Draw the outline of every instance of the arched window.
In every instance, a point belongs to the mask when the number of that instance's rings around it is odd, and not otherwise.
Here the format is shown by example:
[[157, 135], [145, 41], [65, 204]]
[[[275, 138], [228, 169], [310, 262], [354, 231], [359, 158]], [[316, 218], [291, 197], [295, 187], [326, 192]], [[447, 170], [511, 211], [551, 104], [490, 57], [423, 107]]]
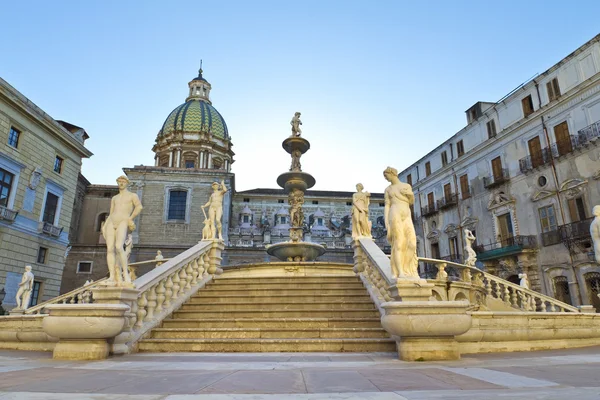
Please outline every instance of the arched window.
[[169, 190], [168, 216], [168, 220], [180, 220], [182, 221], [186, 219], [187, 197], [188, 192], [185, 190]]
[[563, 276], [558, 276], [553, 279], [554, 293], [554, 297], [558, 300], [568, 304], [572, 305], [571, 299], [570, 290], [567, 277]]
[[595, 307], [598, 311], [600, 308], [600, 300], [597, 295], [600, 294], [600, 273], [596, 272], [589, 272], [584, 275], [585, 280], [586, 284], [589, 303]]
[[102, 227], [108, 216], [108, 213], [102, 213], [98, 215], [97, 220], [96, 227], [96, 231], [99, 232], [101, 231]]

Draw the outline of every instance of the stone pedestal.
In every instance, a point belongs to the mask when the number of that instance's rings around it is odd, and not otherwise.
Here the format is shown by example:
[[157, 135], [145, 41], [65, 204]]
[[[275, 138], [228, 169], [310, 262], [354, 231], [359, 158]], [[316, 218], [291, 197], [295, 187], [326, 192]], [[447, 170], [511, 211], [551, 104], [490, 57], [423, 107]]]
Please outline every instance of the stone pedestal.
[[124, 287], [103, 286], [98, 288], [92, 289], [94, 304], [103, 304], [124, 305], [128, 307], [128, 311], [124, 315], [126, 321], [122, 332], [111, 341], [111, 348], [110, 350], [112, 354], [125, 354], [129, 352], [129, 348], [126, 344], [130, 338], [136, 316], [134, 310], [137, 305], [137, 300], [140, 292], [136, 289]]
[[110, 347], [107, 341], [120, 333], [125, 325], [126, 321], [125, 313], [129, 310], [128, 306], [121, 304], [53, 304], [46, 307], [49, 314], [43, 321], [43, 329], [46, 334], [60, 339], [53, 350], [53, 358], [65, 360], [97, 360], [104, 359], [108, 356]]
[[424, 361], [455, 360], [460, 359], [460, 354], [455, 337], [467, 332], [471, 328], [472, 318], [467, 312], [469, 302], [457, 301], [407, 301], [382, 303], [382, 308], [386, 311], [381, 320], [383, 328], [397, 340], [399, 357], [403, 361]]
[[425, 279], [405, 279], [401, 278], [396, 281], [396, 283], [388, 288], [390, 292], [391, 297], [399, 301], [429, 301], [432, 294], [432, 290], [435, 285], [427, 282]]

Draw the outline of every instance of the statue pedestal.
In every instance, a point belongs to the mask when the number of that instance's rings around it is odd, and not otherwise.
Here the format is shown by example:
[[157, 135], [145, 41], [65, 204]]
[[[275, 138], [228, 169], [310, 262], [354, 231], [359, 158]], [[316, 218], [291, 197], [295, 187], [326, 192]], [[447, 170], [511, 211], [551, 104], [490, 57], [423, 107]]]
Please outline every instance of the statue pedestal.
[[429, 301], [432, 294], [432, 290], [435, 285], [427, 282], [425, 279], [415, 278], [410, 279], [408, 278], [398, 278], [395, 284], [391, 285], [388, 289], [393, 299], [400, 301]]
[[125, 320], [125, 325], [122, 331], [112, 342], [110, 352], [113, 354], [125, 354], [129, 353], [129, 349], [126, 344], [130, 338], [135, 320], [136, 315], [132, 311], [137, 300], [140, 292], [136, 289], [126, 287], [104, 286], [92, 290], [94, 304], [101, 304], [124, 305], [130, 309], [124, 314]]

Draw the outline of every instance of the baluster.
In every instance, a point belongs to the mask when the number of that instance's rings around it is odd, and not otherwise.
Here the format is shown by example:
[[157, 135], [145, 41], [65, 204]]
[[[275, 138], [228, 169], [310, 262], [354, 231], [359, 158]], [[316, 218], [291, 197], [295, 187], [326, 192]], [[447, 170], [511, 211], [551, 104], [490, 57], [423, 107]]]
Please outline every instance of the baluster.
[[446, 273], [445, 269], [447, 265], [446, 263], [441, 263], [436, 265], [438, 270], [436, 277], [436, 280], [439, 280], [446, 281], [448, 276], [447, 271]]
[[536, 312], [537, 310], [537, 303], [533, 295], [529, 295], [528, 297], [529, 309], [531, 311]]
[[139, 298], [138, 297], [137, 304], [138, 308], [136, 313], [137, 319], [136, 323], [134, 325], [136, 329], [141, 327], [143, 324], [144, 319], [147, 313], [146, 307], [148, 303], [147, 298], [147, 292], [143, 292]]
[[174, 285], [173, 281], [172, 276], [170, 276], [166, 279], [165, 288], [165, 295], [164, 308], [169, 308], [171, 304], [171, 300], [173, 296], [173, 291], [172, 289]]
[[519, 305], [517, 299], [517, 289], [513, 288], [511, 288], [510, 293], [510, 299], [511, 305], [517, 308], [519, 308]]
[[180, 294], [180, 283], [181, 281], [179, 276], [179, 272], [178, 271], [172, 274], [173, 289], [172, 287], [173, 292], [172, 299], [177, 299]]
[[148, 291], [147, 300], [148, 298], [147, 307], [147, 312], [145, 320], [150, 321], [154, 319], [154, 314], [157, 302], [156, 301], [157, 297], [156, 293], [156, 289], [157, 285], [155, 285]]
[[186, 286], [187, 282], [187, 278], [186, 265], [181, 268], [179, 272], [180, 280], [180, 291], [179, 293], [180, 297], [184, 293], [186, 292], [187, 288]]
[[196, 285], [198, 281], [199, 270], [198, 259], [194, 259], [192, 265], [192, 278], [191, 285]]
[[502, 298], [504, 302], [510, 304], [510, 294], [509, 289], [507, 285], [503, 284], [503, 289], [504, 287], [503, 294], [503, 298]]
[[464, 282], [471, 283], [472, 279], [472, 277], [471, 270], [468, 268], [463, 268], [461, 271], [461, 280]]
[[75, 296], [73, 296], [69, 298], [69, 304], [74, 304], [75, 302]]
[[555, 306], [552, 302], [548, 302], [550, 306], [550, 312], [556, 312], [556, 310]]
[[540, 304], [541, 312], [546, 312], [548, 311], [546, 306], [546, 302], [542, 300], [540, 300]]
[[488, 296], [492, 297], [492, 287], [491, 282], [489, 278], [486, 278], [485, 284], [485, 288]]
[[500, 300], [502, 300], [502, 291], [499, 282], [495, 281], [494, 281], [495, 287], [495, 297]]
[[186, 287], [185, 285], [186, 291], [192, 290], [191, 289], [191, 283], [193, 279], [193, 261], [192, 261], [188, 263], [185, 271], [186, 273]]
[[163, 309], [163, 304], [165, 300], [165, 279], [162, 279], [159, 283], [156, 290], [157, 296], [157, 304], [155, 310], [156, 313], [160, 313]]
[[207, 252], [203, 254], [204, 264], [204, 276], [206, 276], [208, 275], [208, 271], [210, 268], [210, 258]]

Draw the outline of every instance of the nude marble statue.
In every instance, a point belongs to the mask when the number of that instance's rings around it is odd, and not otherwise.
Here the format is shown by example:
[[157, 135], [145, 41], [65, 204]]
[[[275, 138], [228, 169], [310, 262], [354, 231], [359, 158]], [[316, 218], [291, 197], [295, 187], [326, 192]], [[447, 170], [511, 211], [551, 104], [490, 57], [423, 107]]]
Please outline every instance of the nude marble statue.
[[397, 278], [419, 278], [418, 271], [417, 244], [415, 231], [412, 220], [410, 207], [414, 202], [414, 196], [412, 188], [409, 184], [401, 182], [398, 177], [398, 173], [395, 168], [389, 167], [383, 173], [385, 179], [391, 183], [385, 190], [384, 197], [385, 204], [384, 215], [385, 226], [387, 230], [387, 239], [391, 246], [391, 255], [390, 262], [393, 276]]
[[600, 204], [593, 207], [592, 212], [594, 216], [594, 219], [590, 225], [590, 234], [593, 242], [595, 259], [596, 263], [600, 263]]
[[291, 123], [292, 129], [292, 136], [296, 137], [300, 136], [302, 132], [300, 126], [302, 123], [300, 119], [301, 114], [300, 112], [296, 112], [290, 123]]
[[117, 178], [119, 193], [112, 198], [110, 212], [101, 229], [106, 242], [107, 250], [107, 263], [109, 271], [109, 278], [106, 285], [127, 286], [132, 286], [132, 282], [128, 267], [128, 256], [131, 251], [132, 241], [128, 241], [130, 238], [129, 233], [135, 231], [136, 227], [133, 220], [139, 215], [143, 208], [137, 194], [130, 192], [127, 188], [130, 180], [124, 175]]
[[520, 286], [527, 289], [530, 289], [530, 284], [526, 273], [520, 273], [519, 272], [518, 277], [520, 280]]
[[[203, 211], [208, 206], [208, 216], [207, 218], [212, 229], [206, 234], [210, 234], [210, 237], [205, 238], [205, 233], [203, 229], [203, 240], [212, 240], [217, 239], [214, 227], [216, 226], [218, 233], [218, 240], [223, 240], [222, 233], [222, 223], [221, 221], [223, 213], [223, 205], [224, 195], [228, 190], [223, 179], [220, 184], [215, 181], [212, 185], [213, 192], [206, 204], [202, 206]], [[207, 224], [205, 222], [205, 229]]]
[[352, 201], [352, 235], [353, 239], [364, 237], [371, 238], [371, 224], [369, 220], [369, 214], [370, 192], [363, 192], [364, 187], [360, 182], [356, 186], [357, 192], [353, 194]]
[[21, 282], [19, 283], [19, 287], [16, 294], [16, 301], [17, 309], [26, 310], [29, 306], [30, 301], [33, 288], [34, 276], [32, 272], [31, 273], [32, 267], [29, 265], [27, 265], [23, 274]]
[[467, 254], [467, 258], [465, 264], [470, 267], [474, 267], [477, 260], [477, 255], [473, 248], [473, 244], [477, 238], [473, 234], [469, 229], [464, 229], [465, 251], [466, 256]]

